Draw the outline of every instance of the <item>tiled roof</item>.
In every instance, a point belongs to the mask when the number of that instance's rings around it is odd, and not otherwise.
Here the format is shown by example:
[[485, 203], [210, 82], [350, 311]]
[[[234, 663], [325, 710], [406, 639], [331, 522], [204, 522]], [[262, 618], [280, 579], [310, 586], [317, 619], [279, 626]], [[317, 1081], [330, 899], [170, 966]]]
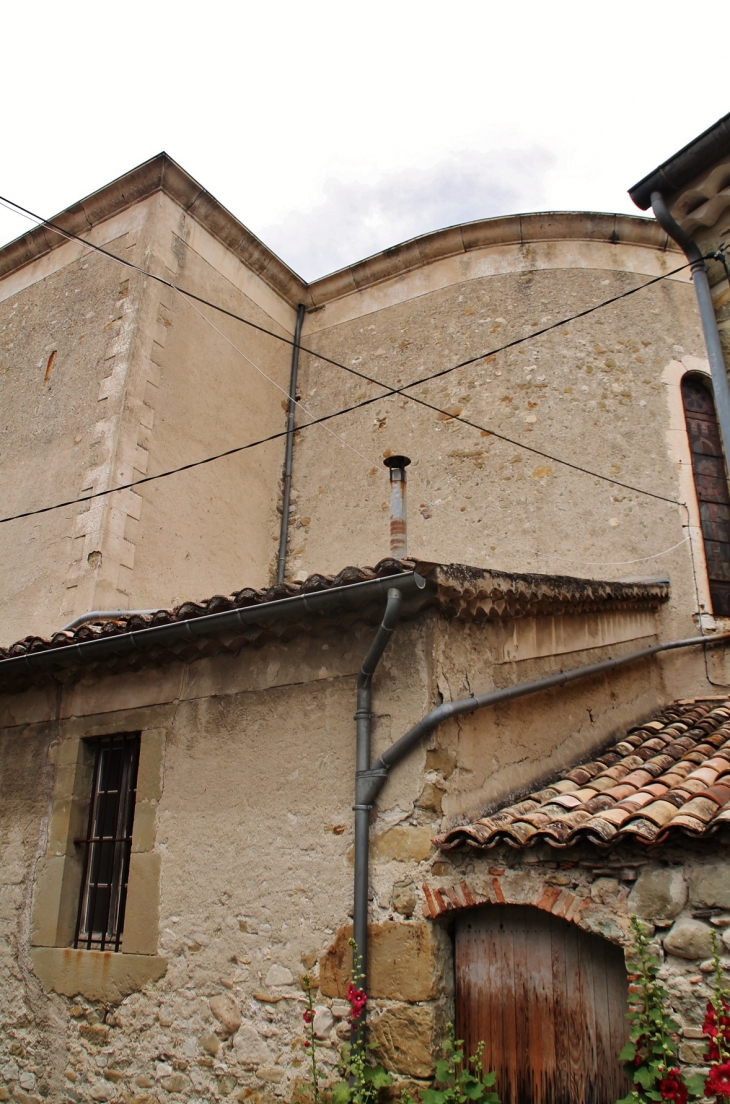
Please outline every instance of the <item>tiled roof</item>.
[[29, 636], [5, 648], [0, 647], [0, 659], [13, 657], [84, 642], [103, 636], [113, 636], [132, 631], [196, 619], [208, 615], [265, 604], [303, 594], [314, 593], [412, 570], [414, 565], [410, 562], [384, 559], [373, 568], [346, 567], [336, 576], [313, 574], [301, 583], [283, 582], [264, 589], [245, 588], [228, 596], [217, 595], [199, 602], [188, 601], [168, 609], [163, 608], [152, 614], [114, 617], [87, 622], [74, 630], [62, 630], [49, 637]]
[[522, 575], [490, 571], [459, 564], [444, 565], [386, 558], [373, 567], [346, 567], [336, 575], [312, 574], [302, 582], [284, 582], [262, 589], [245, 588], [229, 596], [216, 595], [201, 602], [187, 601], [175, 607], [144, 615], [126, 615], [89, 622], [74, 630], [62, 630], [48, 637], [30, 636], [0, 649], [0, 660], [152, 627], [186, 621], [232, 610], [267, 604], [296, 596], [316, 593], [415, 570], [438, 587], [438, 603], [446, 614], [463, 618], [496, 619], [552, 614], [597, 612], [602, 609], [655, 609], [670, 596], [667, 581], [629, 583], [587, 580], [563, 576]]
[[[502, 573], [459, 564], [444, 565], [420, 561], [385, 558], [372, 568], [346, 567], [336, 575], [313, 574], [301, 582], [287, 582], [263, 589], [246, 588], [227, 596], [217, 595], [203, 602], [189, 602], [149, 614], [130, 614], [89, 621], [74, 629], [61, 630], [47, 637], [29, 636], [0, 650], [0, 689], [16, 688], [30, 679], [44, 679], [52, 668], [117, 671], [150, 663], [179, 660], [185, 662], [226, 652], [236, 655], [242, 647], [289, 638], [302, 631], [314, 635], [335, 625], [347, 629], [356, 621], [377, 625], [382, 617], [384, 594], [380, 581], [416, 572], [427, 584], [403, 602], [404, 619], [427, 607], [436, 607], [444, 617], [468, 620], [501, 620], [526, 617], [658, 609], [669, 597], [668, 581], [610, 582], [559, 576]], [[182, 634], [173, 632], [175, 626], [188, 624], [191, 630]]]
[[650, 721], [630, 731], [624, 738], [596, 759], [564, 772], [558, 780], [528, 797], [470, 825], [454, 828], [435, 840], [442, 850], [466, 846], [486, 850], [503, 841], [519, 849], [542, 841], [559, 849], [584, 841], [605, 846], [628, 842], [655, 844], [680, 836], [703, 837], [730, 823], [730, 699], [714, 700], [676, 701]]

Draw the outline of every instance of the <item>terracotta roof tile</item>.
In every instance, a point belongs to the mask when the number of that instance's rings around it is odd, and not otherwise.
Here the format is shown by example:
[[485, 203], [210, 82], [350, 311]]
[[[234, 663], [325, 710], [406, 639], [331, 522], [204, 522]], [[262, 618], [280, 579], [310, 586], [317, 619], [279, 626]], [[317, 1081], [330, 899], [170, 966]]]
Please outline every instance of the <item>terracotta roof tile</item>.
[[515, 847], [530, 846], [542, 840], [555, 847], [566, 847], [581, 841], [608, 847], [627, 840], [652, 845], [681, 835], [705, 836], [730, 823], [730, 699], [723, 701], [704, 700], [672, 702], [659, 716], [636, 728], [594, 760], [572, 767], [542, 790], [471, 825], [456, 827], [435, 840], [442, 850], [466, 846], [487, 849], [505, 841]]
[[[73, 667], [93, 665], [95, 670], [119, 670], [168, 659], [189, 660], [226, 651], [236, 653], [241, 647], [289, 637], [295, 630], [311, 632], [334, 623], [347, 627], [356, 619], [379, 623], [382, 603], [374, 600], [367, 609], [346, 598], [338, 611], [331, 607], [323, 614], [300, 602], [297, 615], [281, 610], [281, 622], [267, 616], [265, 625], [258, 623], [256, 609], [249, 610], [244, 627], [225, 638], [208, 620], [184, 642], [158, 645], [137, 638], [132, 649], [108, 640], [109, 647], [89, 658], [89, 651], [76, 651], [77, 645], [147, 630], [258, 607], [262, 608], [287, 599], [311, 596], [322, 591], [345, 588], [414, 570], [428, 579], [428, 586], [412, 604], [412, 613], [432, 604], [447, 616], [465, 620], [498, 619], [625, 610], [655, 610], [670, 597], [668, 582], [608, 582], [562, 576], [506, 573], [460, 564], [443, 564], [386, 558], [374, 567], [346, 567], [336, 575], [314, 573], [302, 582], [286, 582], [258, 590], [247, 586], [230, 595], [216, 595], [204, 601], [187, 601], [175, 607], [141, 615], [130, 613], [86, 623], [74, 629], [57, 631], [46, 638], [32, 635], [0, 649], [0, 686], [11, 689], [33, 679], [43, 679], [50, 667], [67, 673]], [[40, 653], [57, 653], [43, 657], [46, 662], [32, 666], [23, 661]]]

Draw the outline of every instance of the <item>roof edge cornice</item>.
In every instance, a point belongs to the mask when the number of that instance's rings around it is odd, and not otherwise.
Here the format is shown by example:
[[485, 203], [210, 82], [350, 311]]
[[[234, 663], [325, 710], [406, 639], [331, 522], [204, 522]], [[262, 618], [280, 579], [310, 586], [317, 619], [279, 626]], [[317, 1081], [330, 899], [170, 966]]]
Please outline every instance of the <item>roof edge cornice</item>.
[[[72, 234], [82, 236], [96, 226], [158, 192], [164, 193], [294, 308], [301, 302], [310, 310], [438, 261], [483, 248], [566, 241], [638, 246], [662, 252], [679, 251], [654, 219], [624, 214], [581, 212], [549, 212], [511, 215], [482, 219], [437, 230], [405, 241], [308, 284], [164, 151], [48, 220]], [[43, 223], [0, 249], [0, 279], [54, 251], [67, 240]]]
[[[72, 234], [82, 236], [94, 227], [158, 192], [164, 193], [217, 239], [243, 263], [293, 306], [308, 301], [307, 284], [164, 151], [47, 220]], [[0, 279], [60, 247], [68, 240], [42, 223], [0, 249]]]

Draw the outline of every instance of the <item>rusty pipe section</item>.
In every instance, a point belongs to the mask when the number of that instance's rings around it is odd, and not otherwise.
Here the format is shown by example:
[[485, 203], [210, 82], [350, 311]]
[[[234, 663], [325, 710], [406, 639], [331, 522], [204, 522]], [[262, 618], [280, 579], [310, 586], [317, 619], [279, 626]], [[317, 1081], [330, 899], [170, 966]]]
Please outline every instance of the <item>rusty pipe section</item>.
[[406, 468], [412, 461], [405, 455], [391, 455], [384, 460], [385, 466], [389, 468], [391, 493], [390, 502], [390, 555], [396, 559], [407, 559], [407, 485]]

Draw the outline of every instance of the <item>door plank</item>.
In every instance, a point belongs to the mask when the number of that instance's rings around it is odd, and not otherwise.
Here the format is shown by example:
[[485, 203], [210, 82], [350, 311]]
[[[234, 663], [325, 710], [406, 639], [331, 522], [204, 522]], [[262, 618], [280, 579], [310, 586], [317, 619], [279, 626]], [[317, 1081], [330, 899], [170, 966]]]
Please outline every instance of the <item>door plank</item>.
[[469, 910], [456, 922], [456, 1033], [465, 1040], [467, 1055], [474, 1053], [480, 1040], [485, 1040], [484, 1068], [497, 1070], [497, 1090], [505, 1104], [611, 1104], [628, 1091], [628, 1081], [616, 1058], [626, 1038], [627, 977], [621, 949], [562, 920], [528, 906], [495, 905]]

